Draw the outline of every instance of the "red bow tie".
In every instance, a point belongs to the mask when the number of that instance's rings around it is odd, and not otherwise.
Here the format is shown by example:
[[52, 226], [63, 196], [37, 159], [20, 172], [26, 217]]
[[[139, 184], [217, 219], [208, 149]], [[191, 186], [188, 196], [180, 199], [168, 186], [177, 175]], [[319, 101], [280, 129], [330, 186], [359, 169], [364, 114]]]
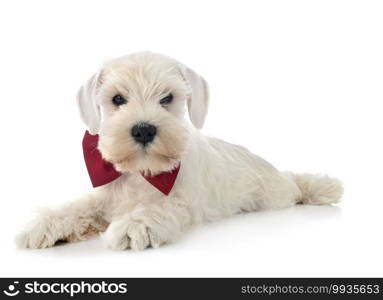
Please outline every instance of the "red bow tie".
[[[111, 182], [121, 176], [122, 174], [115, 169], [112, 163], [106, 161], [102, 158], [101, 154], [97, 148], [99, 136], [97, 135], [92, 135], [86, 130], [82, 143], [85, 162], [93, 187], [97, 187]], [[142, 175], [146, 180], [165, 195], [169, 194], [176, 180], [180, 168], [180, 164], [177, 168], [169, 172], [164, 172], [154, 176], [146, 176]]]

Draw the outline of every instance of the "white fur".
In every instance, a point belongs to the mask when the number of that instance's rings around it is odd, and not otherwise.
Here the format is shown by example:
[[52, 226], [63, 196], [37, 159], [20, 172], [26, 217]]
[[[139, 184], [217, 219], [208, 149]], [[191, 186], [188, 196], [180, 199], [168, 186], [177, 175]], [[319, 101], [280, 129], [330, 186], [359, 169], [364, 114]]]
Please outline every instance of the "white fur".
[[[100, 135], [99, 148], [104, 158], [113, 163], [118, 170], [124, 173], [120, 178], [106, 185], [96, 188], [92, 192], [61, 208], [44, 211], [17, 236], [16, 241], [20, 247], [41, 248], [53, 246], [59, 240], [70, 241], [83, 240], [96, 233], [101, 233], [106, 245], [112, 249], [143, 249], [149, 246], [155, 247], [170, 242], [194, 224], [224, 218], [241, 212], [288, 207], [299, 203], [308, 204], [329, 204], [339, 201], [343, 190], [341, 184], [337, 179], [307, 174], [298, 175], [280, 172], [267, 162], [242, 147], [202, 135], [198, 129], [203, 126], [208, 106], [208, 90], [206, 81], [190, 69], [167, 57], [150, 53], [139, 53], [110, 61], [81, 88], [78, 98], [82, 117], [91, 133]], [[181, 161], [181, 168], [175, 184], [169, 196], [165, 196], [146, 181], [139, 172], [154, 174], [173, 169]], [[158, 134], [152, 144], [145, 150], [133, 140], [129, 133], [132, 126], [141, 121], [147, 121], [157, 126]], [[127, 104], [116, 107], [111, 100], [115, 94], [121, 94], [128, 100]], [[173, 102], [164, 108], [158, 101], [171, 92], [174, 96]], [[193, 126], [184, 116], [187, 107]]]

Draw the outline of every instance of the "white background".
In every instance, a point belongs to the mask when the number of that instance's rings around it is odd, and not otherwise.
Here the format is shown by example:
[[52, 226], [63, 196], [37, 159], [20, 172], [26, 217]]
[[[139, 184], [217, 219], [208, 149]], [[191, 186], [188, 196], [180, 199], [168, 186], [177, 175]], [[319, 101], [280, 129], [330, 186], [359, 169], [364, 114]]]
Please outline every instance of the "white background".
[[[383, 5], [377, 1], [122, 1], [15, 1], [2, 1], [0, 5], [0, 125], [1, 131], [0, 170], [0, 276], [383, 276], [382, 239], [383, 179], [382, 175], [383, 27]], [[141, 252], [126, 251], [116, 252], [105, 249], [100, 239], [43, 250], [18, 250], [12, 241], [20, 227], [31, 218], [31, 213], [36, 207], [56, 205], [70, 199], [91, 188], [82, 159], [81, 140], [85, 128], [80, 121], [75, 103], [76, 90], [105, 60], [139, 50], [149, 50], [166, 54], [180, 60], [204, 76], [210, 83], [211, 107], [204, 133], [246, 146], [282, 170], [327, 173], [344, 181], [345, 193], [341, 204], [331, 207], [294, 207], [286, 210], [251, 213], [199, 227], [174, 244]]]

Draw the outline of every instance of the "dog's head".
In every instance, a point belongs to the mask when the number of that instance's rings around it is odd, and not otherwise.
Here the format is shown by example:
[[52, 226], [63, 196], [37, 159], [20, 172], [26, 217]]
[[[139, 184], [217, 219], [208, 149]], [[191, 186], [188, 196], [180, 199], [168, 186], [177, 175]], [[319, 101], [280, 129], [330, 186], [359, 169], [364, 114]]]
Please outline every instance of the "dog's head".
[[99, 142], [98, 147], [104, 159], [113, 163], [117, 170], [124, 172], [131, 170], [143, 172], [147, 174], [155, 174], [172, 169], [178, 165], [188, 146], [189, 141], [190, 127], [184, 116], [187, 107], [190, 119], [196, 128], [202, 128], [207, 113], [208, 103], [208, 86], [204, 79], [191, 70], [172, 59], [158, 54], [148, 53], [138, 53], [110, 61], [97, 73], [90, 78], [81, 88], [78, 94], [78, 100], [81, 116], [91, 134], [99, 134]]

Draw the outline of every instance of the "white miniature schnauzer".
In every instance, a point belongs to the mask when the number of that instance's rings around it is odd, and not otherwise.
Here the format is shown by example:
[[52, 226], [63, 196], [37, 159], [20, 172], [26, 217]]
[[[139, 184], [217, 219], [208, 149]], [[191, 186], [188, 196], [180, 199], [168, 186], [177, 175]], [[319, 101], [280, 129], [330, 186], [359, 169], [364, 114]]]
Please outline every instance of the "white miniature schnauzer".
[[[203, 126], [208, 110], [208, 86], [205, 80], [190, 69], [170, 58], [157, 54], [144, 52], [127, 56], [110, 61], [81, 88], [78, 95], [78, 102], [82, 118], [88, 128], [83, 143], [85, 161], [94, 187], [92, 192], [63, 207], [44, 211], [17, 236], [16, 241], [19, 247], [32, 248], [42, 248], [54, 246], [58, 241], [72, 242], [86, 239], [100, 232], [108, 248], [141, 250], [150, 246], [156, 247], [172, 241], [194, 224], [221, 219], [245, 211], [283, 208], [298, 204], [326, 205], [339, 201], [343, 191], [342, 184], [336, 179], [318, 175], [285, 173], [280, 172], [270, 164], [242, 147], [202, 135], [199, 129]], [[184, 117], [187, 108], [189, 118]]]

